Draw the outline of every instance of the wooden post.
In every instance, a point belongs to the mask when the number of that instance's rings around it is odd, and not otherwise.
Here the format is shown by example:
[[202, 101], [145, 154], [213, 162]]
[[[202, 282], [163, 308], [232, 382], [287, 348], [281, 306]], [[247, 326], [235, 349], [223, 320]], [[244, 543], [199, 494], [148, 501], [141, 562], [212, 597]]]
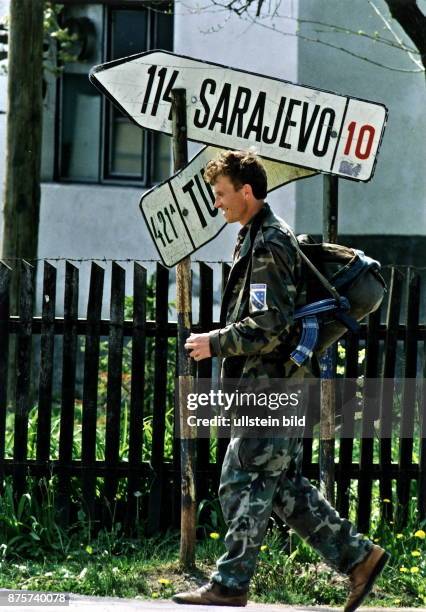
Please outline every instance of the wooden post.
[[[40, 184], [42, 124], [43, 36], [43, 10], [44, 0], [10, 0], [8, 47], [8, 82], [6, 159], [3, 206], [3, 234], [1, 244], [1, 255], [5, 262], [13, 269], [10, 285], [10, 313], [16, 315], [18, 311], [22, 268], [19, 262], [10, 261], [14, 258], [21, 258], [30, 261], [37, 257], [40, 198]], [[11, 335], [9, 346], [8, 399], [10, 404], [14, 405], [17, 373], [16, 356], [16, 338]]]
[[[320, 488], [329, 503], [334, 504], [334, 458], [335, 436], [335, 391], [334, 376], [336, 361], [335, 347], [331, 346], [325, 353], [321, 360], [321, 410], [320, 433], [320, 456], [319, 460], [320, 470]], [[337, 243], [338, 207], [338, 177], [330, 175], [324, 175], [323, 190], [323, 242]]]
[[[7, 262], [9, 258], [23, 258], [29, 260], [37, 257], [38, 228], [39, 224], [41, 148], [42, 130], [43, 32], [43, 0], [10, 0], [9, 38], [8, 43], [8, 96], [6, 169], [4, 199], [4, 220], [2, 250], [2, 258]], [[10, 306], [12, 315], [17, 313], [19, 289], [20, 266], [11, 264], [16, 269], [12, 276]]]
[[[188, 427], [186, 420], [188, 415], [186, 400], [188, 393], [192, 392], [194, 381], [192, 364], [184, 345], [191, 332], [192, 319], [191, 306], [191, 261], [189, 256], [176, 265], [176, 296], [178, 347], [178, 377], [179, 391], [178, 396], [181, 443], [181, 526], [180, 563], [186, 569], [193, 567], [195, 563], [196, 500], [195, 491], [195, 432], [193, 428]], [[188, 164], [187, 147], [186, 100], [185, 90], [181, 89], [172, 90], [173, 138], [174, 168], [176, 172]]]

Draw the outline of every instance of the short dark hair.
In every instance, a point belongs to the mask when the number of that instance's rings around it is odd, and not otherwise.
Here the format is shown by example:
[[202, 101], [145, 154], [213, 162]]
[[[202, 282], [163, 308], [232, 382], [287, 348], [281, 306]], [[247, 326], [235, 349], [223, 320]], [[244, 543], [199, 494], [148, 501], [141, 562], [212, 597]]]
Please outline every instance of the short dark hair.
[[266, 198], [267, 192], [267, 177], [265, 169], [262, 163], [257, 155], [250, 151], [227, 151], [220, 154], [216, 159], [212, 160], [207, 164], [204, 175], [204, 179], [210, 184], [214, 184], [220, 176], [228, 176], [237, 191], [245, 184], [249, 184], [252, 188], [253, 194], [256, 199], [262, 199]]

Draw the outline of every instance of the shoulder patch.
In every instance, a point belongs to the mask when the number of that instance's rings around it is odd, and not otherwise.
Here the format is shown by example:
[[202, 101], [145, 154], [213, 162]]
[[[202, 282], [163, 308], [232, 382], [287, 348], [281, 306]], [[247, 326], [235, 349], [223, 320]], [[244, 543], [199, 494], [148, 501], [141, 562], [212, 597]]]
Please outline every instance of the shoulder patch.
[[253, 311], [267, 311], [266, 295], [267, 287], [266, 283], [256, 283], [254, 284], [250, 284], [250, 309]]

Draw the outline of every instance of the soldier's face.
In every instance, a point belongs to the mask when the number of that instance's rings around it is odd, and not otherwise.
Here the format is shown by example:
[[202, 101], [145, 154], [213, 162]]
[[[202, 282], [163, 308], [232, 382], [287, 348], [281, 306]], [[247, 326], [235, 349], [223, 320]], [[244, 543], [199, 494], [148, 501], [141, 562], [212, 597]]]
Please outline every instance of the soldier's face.
[[216, 181], [212, 186], [215, 197], [215, 207], [220, 209], [227, 223], [241, 222], [244, 225], [248, 212], [248, 203], [246, 186], [236, 190], [229, 177], [227, 176], [219, 176]]

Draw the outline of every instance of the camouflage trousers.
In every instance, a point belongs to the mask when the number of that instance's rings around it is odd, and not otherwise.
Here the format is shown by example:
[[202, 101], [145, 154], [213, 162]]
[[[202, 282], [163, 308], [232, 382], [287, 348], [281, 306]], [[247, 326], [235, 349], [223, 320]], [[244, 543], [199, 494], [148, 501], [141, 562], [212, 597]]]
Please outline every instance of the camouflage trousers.
[[272, 510], [291, 528], [320, 554], [331, 567], [345, 575], [368, 554], [374, 544], [357, 532], [347, 519], [343, 519], [321, 494], [300, 472], [302, 441], [296, 438], [231, 438], [222, 468], [219, 496], [224, 516], [228, 529], [225, 539], [226, 552], [217, 562], [217, 570], [212, 576], [212, 580], [233, 588], [247, 590], [251, 578], [254, 573], [258, 554]]

